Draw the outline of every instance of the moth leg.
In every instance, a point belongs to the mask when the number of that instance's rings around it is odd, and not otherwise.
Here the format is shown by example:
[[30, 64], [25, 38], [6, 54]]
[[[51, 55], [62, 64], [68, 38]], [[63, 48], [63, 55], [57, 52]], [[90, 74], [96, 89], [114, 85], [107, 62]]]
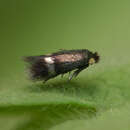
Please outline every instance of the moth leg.
[[45, 84], [49, 79], [47, 78], [48, 79], [44, 79], [43, 83]]
[[74, 72], [73, 74], [69, 75], [69, 82], [73, 77]]
[[61, 78], [63, 78], [64, 74], [61, 74]]
[[43, 83], [44, 85], [46, 82], [46, 80], [44, 80]]
[[86, 68], [81, 68], [83, 69], [79, 69], [74, 72], [74, 77], [77, 77], [80, 72], [84, 69]]
[[72, 80], [73, 77], [77, 77], [75, 76], [77, 71], [78, 70], [74, 71], [70, 76], [69, 74], [69, 81]]
[[69, 80], [71, 80], [73, 77], [77, 77], [80, 72], [86, 68], [87, 67], [83, 67], [81, 68], [80, 68], [75, 71], [74, 72], [73, 74], [69, 76]]
[[71, 75], [71, 71], [69, 71], [69, 77]]

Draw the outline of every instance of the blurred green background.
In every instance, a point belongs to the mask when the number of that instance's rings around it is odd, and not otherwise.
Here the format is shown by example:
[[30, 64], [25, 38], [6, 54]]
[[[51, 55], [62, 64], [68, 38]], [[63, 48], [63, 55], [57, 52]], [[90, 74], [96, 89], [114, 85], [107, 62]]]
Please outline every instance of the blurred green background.
[[[38, 1], [30, 0], [0, 0], [0, 58], [1, 59], [0, 66], [0, 127], [4, 130], [13, 130], [17, 129], [26, 130], [53, 129], [57, 130], [64, 129], [72, 129], [76, 125], [76, 130], [82, 130], [90, 129], [88, 130], [109, 129], [109, 127], [114, 130], [130, 129], [129, 121], [130, 88], [130, 83], [129, 79], [130, 75], [130, 67], [129, 69], [130, 61], [130, 12], [130, 0], [49, 0], [36, 0]], [[60, 49], [88, 49], [92, 51], [97, 51], [101, 57], [100, 63], [91, 67], [83, 72], [75, 79], [69, 83], [67, 81], [68, 76], [62, 79], [59, 77], [52, 80], [46, 84], [38, 83], [33, 83], [27, 79], [25, 65], [22, 60], [22, 56], [39, 55], [55, 52]], [[120, 123], [120, 127], [116, 125]]]

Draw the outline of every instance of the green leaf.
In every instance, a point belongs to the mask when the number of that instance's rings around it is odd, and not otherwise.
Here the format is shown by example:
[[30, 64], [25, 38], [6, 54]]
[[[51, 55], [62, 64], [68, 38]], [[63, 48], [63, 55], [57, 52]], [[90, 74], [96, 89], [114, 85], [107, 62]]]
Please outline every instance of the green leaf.
[[[62, 130], [66, 129], [85, 130], [98, 130], [109, 129], [113, 130], [118, 129], [120, 130], [125, 129], [125, 130], [130, 129], [129, 123], [130, 89], [130, 35], [130, 27], [129, 23], [130, 19], [130, 14], [129, 1], [114, 0], [110, 1], [74, 1], [76, 0], [62, 1], [41, 1], [23, 0], [21, 1], [5, 1], [0, 3], [1, 21], [0, 28], [1, 32], [0, 45], [0, 120], [0, 129], [5, 130]], [[68, 82], [68, 74], [64, 78], [58, 77], [49, 81], [45, 85], [41, 82], [33, 82], [26, 79], [26, 69], [24, 69], [24, 63], [20, 57], [34, 55], [40, 55], [52, 53], [57, 51], [61, 48], [66, 49], [88, 49], [93, 52], [97, 51], [101, 57], [99, 63], [92, 66], [85, 70], [77, 77], [70, 82]]]

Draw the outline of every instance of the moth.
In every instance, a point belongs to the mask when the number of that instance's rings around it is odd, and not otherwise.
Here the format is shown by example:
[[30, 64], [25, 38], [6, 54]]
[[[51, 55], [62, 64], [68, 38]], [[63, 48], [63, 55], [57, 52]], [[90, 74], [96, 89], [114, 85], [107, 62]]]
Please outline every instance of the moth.
[[69, 80], [73, 79], [72, 78], [77, 76], [81, 71], [85, 69], [91, 65], [95, 63], [98, 63], [100, 57], [99, 56], [97, 52], [94, 53], [86, 49], [80, 49], [78, 50], [61, 50], [57, 52], [50, 54], [46, 55], [34, 56], [30, 56], [24, 57], [24, 61], [28, 63], [29, 70], [31, 79], [36, 81], [41, 80], [42, 80], [45, 82], [50, 79], [56, 77], [56, 76], [61, 75], [63, 76], [65, 73], [73, 71], [73, 73], [69, 75]]

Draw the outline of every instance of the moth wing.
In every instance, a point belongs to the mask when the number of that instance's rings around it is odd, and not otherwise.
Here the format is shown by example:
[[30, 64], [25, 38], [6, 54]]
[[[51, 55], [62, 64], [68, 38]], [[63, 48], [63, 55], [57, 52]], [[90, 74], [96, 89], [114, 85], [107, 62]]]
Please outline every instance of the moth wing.
[[41, 59], [42, 59], [46, 56], [42, 55], [40, 56], [31, 56], [23, 57], [23, 60], [28, 63], [32, 63], [31, 64], [35, 63]]
[[24, 57], [24, 61], [30, 64], [27, 65], [29, 65], [28, 68], [29, 72], [28, 70], [30, 78], [30, 79], [35, 80], [42, 80], [46, 79], [46, 77], [48, 74], [48, 69], [45, 64], [44, 57], [46, 56], [27, 56], [29, 57]]

